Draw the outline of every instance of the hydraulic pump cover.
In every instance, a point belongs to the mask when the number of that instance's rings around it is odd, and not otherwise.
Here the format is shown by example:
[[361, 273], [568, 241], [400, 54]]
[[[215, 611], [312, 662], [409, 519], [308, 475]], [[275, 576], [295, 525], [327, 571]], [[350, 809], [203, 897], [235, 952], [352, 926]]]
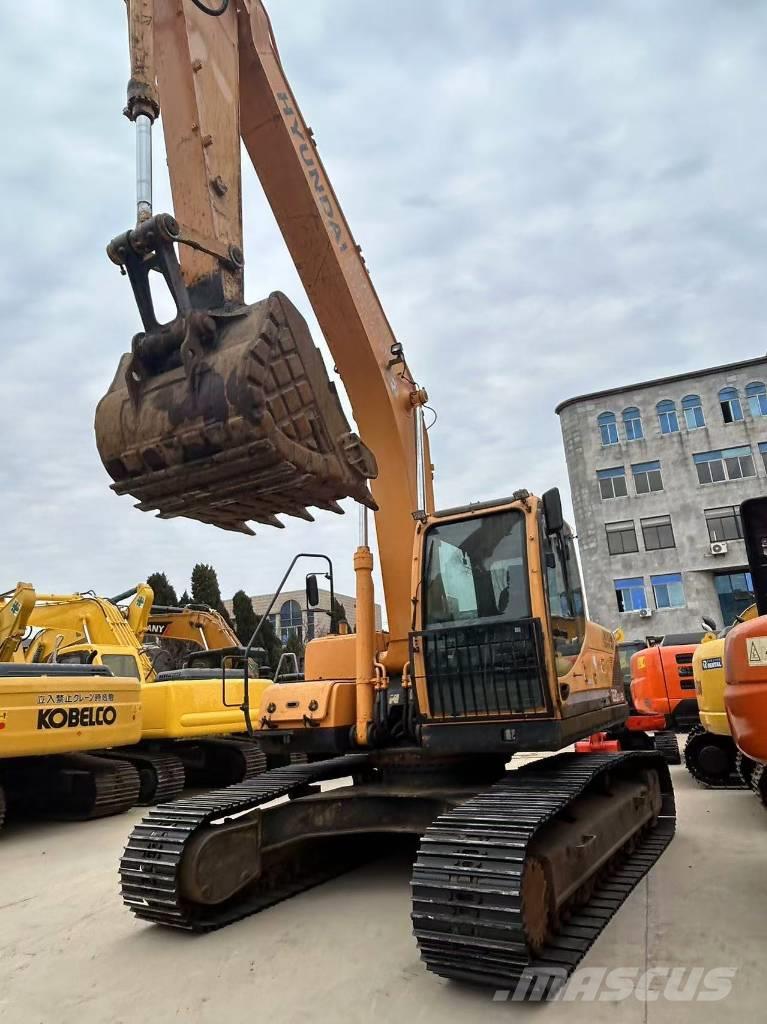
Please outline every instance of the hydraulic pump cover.
[[132, 353], [124, 354], [111, 387], [96, 409], [95, 429], [98, 451], [118, 494], [130, 494], [139, 499], [139, 510], [156, 510], [161, 518], [181, 516], [249, 534], [248, 520], [283, 526], [274, 516], [283, 513], [311, 520], [307, 505], [340, 512], [337, 501], [349, 496], [375, 509], [366, 481], [378, 475], [375, 458], [350, 427], [303, 316], [282, 293], [273, 293], [266, 300], [230, 311], [193, 312], [154, 332], [135, 336]]

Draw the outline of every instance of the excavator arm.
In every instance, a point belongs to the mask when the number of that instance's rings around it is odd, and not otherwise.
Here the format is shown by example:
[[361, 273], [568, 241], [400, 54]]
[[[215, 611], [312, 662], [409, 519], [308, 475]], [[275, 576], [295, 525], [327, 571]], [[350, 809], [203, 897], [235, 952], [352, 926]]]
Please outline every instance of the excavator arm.
[[[141, 510], [158, 510], [161, 516], [181, 515], [249, 533], [248, 519], [280, 526], [279, 513], [309, 518], [308, 505], [341, 512], [337, 500], [349, 496], [377, 510], [376, 524], [390, 629], [394, 639], [408, 636], [414, 516], [433, 510], [429, 456], [422, 411], [428, 396], [415, 383], [390, 325], [282, 67], [265, 8], [259, 0], [222, 1], [219, 16], [210, 16], [196, 0], [129, 0], [132, 77], [126, 111], [137, 127], [137, 225], [111, 242], [108, 254], [130, 277], [143, 323], [95, 417], [98, 448], [117, 492], [138, 496]], [[350, 429], [303, 318], [279, 293], [250, 306], [244, 304], [240, 162], [240, 139], [248, 152], [302, 281], [347, 392], [362, 439]], [[161, 109], [175, 216], [152, 214], [148, 135]], [[166, 325], [157, 321], [148, 282], [150, 271], [161, 272], [177, 305], [177, 315]]]
[[30, 617], [35, 605], [36, 595], [33, 586], [27, 583], [19, 583], [12, 593], [6, 595], [4, 600], [0, 607], [0, 663], [13, 661], [24, 636]]
[[213, 609], [187, 606], [178, 608], [170, 607], [154, 607], [149, 618], [145, 636], [159, 636], [167, 640], [189, 641], [204, 650], [216, 650], [239, 647], [240, 640], [221, 615]]

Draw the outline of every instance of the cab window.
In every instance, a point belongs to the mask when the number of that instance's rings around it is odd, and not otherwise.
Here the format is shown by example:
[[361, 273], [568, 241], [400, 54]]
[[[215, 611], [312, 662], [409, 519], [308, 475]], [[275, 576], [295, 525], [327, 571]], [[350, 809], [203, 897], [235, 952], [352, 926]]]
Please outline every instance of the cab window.
[[132, 655], [103, 654], [101, 660], [103, 665], [110, 669], [115, 676], [130, 678], [140, 679], [140, 674], [136, 660]]
[[425, 610], [424, 623], [426, 627], [498, 618], [517, 619], [529, 617], [531, 613], [525, 550], [525, 522], [523, 514], [515, 509], [432, 527], [427, 534], [424, 567]]
[[558, 678], [566, 675], [570, 670], [584, 643], [586, 623], [582, 588], [573, 537], [567, 526], [564, 531], [547, 536], [541, 525], [543, 540], [543, 552], [546, 571], [546, 585]]
[[[59, 664], [64, 664], [85, 665], [92, 664], [95, 657], [95, 651], [83, 650], [79, 651], [59, 654], [55, 659]], [[51, 654], [50, 661], [54, 660]]]

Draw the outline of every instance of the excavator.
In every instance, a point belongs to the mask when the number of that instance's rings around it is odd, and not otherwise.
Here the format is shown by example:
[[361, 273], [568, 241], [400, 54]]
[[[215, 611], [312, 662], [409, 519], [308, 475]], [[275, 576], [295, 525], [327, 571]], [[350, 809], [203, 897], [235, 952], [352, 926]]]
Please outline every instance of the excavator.
[[[626, 701], [629, 706], [629, 715], [622, 725], [613, 729], [603, 739], [618, 741], [618, 749], [654, 749], [662, 753], [668, 764], [682, 764], [675, 730], [668, 728], [667, 708], [647, 707], [639, 708], [634, 696], [632, 672], [644, 669], [648, 659], [653, 659], [651, 637], [643, 641], [626, 641], [622, 627], [612, 632], [616, 643], [616, 654]], [[576, 749], [587, 749], [587, 743], [580, 743]]]
[[[206, 605], [193, 603], [181, 607], [153, 605], [145, 627], [139, 638], [157, 670], [165, 662], [168, 671], [179, 670], [204, 663], [209, 666], [218, 665], [227, 658], [233, 661], [242, 656], [243, 648], [238, 637], [219, 611]], [[266, 651], [262, 648], [251, 648], [251, 656], [259, 659], [258, 672], [264, 679], [271, 674], [271, 668], [268, 664]], [[200, 656], [188, 658], [199, 652]]]
[[740, 752], [750, 762], [746, 777], [763, 805], [767, 807], [767, 497], [749, 498], [741, 504], [740, 510], [747, 556], [754, 586], [756, 614], [737, 624], [728, 632], [724, 645], [725, 707], [732, 736]]
[[116, 665], [70, 664], [56, 657], [64, 637], [54, 637], [53, 659], [46, 663], [26, 663], [22, 647], [38, 600], [46, 598], [27, 583], [19, 583], [15, 589], [0, 596], [0, 827], [7, 811], [20, 816], [31, 814], [82, 820], [120, 813], [137, 804], [140, 786], [138, 773], [126, 758], [101, 756], [97, 751], [135, 743], [141, 737], [142, 717], [139, 680]]
[[[132, 286], [142, 324], [95, 414], [96, 445], [116, 493], [134, 495], [140, 509], [251, 533], [250, 521], [280, 527], [279, 514], [311, 519], [308, 506], [339, 512], [349, 496], [360, 505], [360, 542], [355, 552], [357, 632], [323, 637], [307, 644], [303, 681], [275, 683], [262, 692], [253, 730], [266, 751], [324, 757], [264, 772], [234, 787], [155, 808], [133, 829], [120, 863], [123, 902], [140, 919], [200, 933], [243, 918], [383, 852], [385, 836], [418, 837], [412, 880], [412, 925], [425, 967], [441, 976], [499, 986], [571, 971], [673, 837], [675, 814], [669, 767], [656, 751], [552, 752], [624, 721], [628, 713], [611, 632], [586, 619], [574, 543], [555, 487], [539, 498], [519, 487], [503, 498], [439, 509], [435, 506], [423, 387], [415, 379], [384, 311], [285, 74], [261, 0], [129, 0], [131, 72], [126, 112], [137, 136], [137, 222], [107, 247]], [[242, 138], [344, 383], [360, 433], [352, 432], [302, 315], [280, 292], [253, 304], [244, 303], [239, 142]], [[160, 104], [175, 215], [153, 213], [151, 193], [151, 132]], [[369, 511], [374, 511], [388, 629], [376, 630]], [[148, 280], [159, 271], [175, 302], [176, 314], [165, 324], [156, 319]], [[518, 750], [552, 755], [509, 771], [506, 765]]]
[[[220, 652], [216, 665], [157, 672], [138, 637], [144, 636], [150, 624], [153, 592], [145, 582], [113, 601], [87, 594], [40, 596], [27, 621], [39, 630], [26, 650], [28, 663], [48, 663], [54, 655], [59, 664], [105, 666], [136, 680], [140, 686], [142, 710], [141, 733], [132, 744], [103, 754], [131, 762], [139, 773], [141, 786], [137, 803], [158, 804], [178, 797], [186, 785], [219, 786], [241, 781], [266, 768], [266, 758], [255, 743], [228, 734], [246, 732], [246, 721], [242, 710], [243, 694], [242, 667], [227, 672], [221, 666], [228, 652]], [[255, 693], [269, 681], [253, 679], [249, 683]], [[123, 612], [115, 601], [135, 595]]]
[[703, 636], [703, 632], [696, 634], [668, 634], [631, 657], [631, 693], [634, 704], [639, 714], [664, 716], [665, 729], [676, 732], [686, 732], [699, 723], [699, 716], [693, 671], [693, 658], [695, 651]]
[[[724, 650], [726, 637], [732, 625], [717, 633], [710, 630], [695, 650], [692, 663], [700, 723], [691, 728], [684, 747], [684, 764], [694, 778], [709, 788], [724, 789], [750, 788], [755, 764], [738, 749], [732, 736], [725, 708]], [[756, 606], [752, 605], [744, 610], [736, 619], [734, 625], [756, 617]], [[707, 626], [715, 627], [715, 623], [705, 622]]]

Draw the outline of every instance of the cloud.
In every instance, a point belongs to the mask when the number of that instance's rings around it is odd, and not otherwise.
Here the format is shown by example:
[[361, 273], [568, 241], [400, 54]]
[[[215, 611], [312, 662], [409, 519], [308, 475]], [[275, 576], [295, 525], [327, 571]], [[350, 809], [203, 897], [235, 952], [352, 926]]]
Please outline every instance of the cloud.
[[[689, 5], [640, 0], [574, 4], [560, 0], [420, 0], [333, 0], [272, 0], [270, 11], [285, 66], [409, 363], [439, 416], [431, 434], [438, 502], [445, 505], [567, 483], [555, 404], [573, 394], [764, 352], [763, 293], [767, 272], [767, 221], [762, 197], [767, 148], [762, 128], [767, 10], [756, 2], [700, 0], [691, 19]], [[2, 49], [7, 142], [0, 156], [4, 201], [4, 260], [0, 277], [3, 565], [5, 587], [26, 578], [42, 589], [117, 591], [160, 568], [182, 589], [197, 559], [216, 565], [224, 590], [269, 591], [297, 549], [327, 550], [336, 560], [339, 589], [352, 590], [356, 515], [319, 514], [315, 527], [290, 520], [284, 532], [261, 527], [253, 540], [190, 523], [157, 521], [111, 493], [93, 441], [92, 414], [139, 322], [128, 286], [104, 256], [104, 245], [133, 219], [133, 133], [121, 114], [127, 70], [125, 19], [119, 3], [68, 6], [42, 1], [5, 12]], [[252, 170], [245, 168], [247, 295], [252, 302], [278, 287], [291, 296], [320, 333]], [[159, 138], [155, 162], [157, 210], [171, 208]]]

